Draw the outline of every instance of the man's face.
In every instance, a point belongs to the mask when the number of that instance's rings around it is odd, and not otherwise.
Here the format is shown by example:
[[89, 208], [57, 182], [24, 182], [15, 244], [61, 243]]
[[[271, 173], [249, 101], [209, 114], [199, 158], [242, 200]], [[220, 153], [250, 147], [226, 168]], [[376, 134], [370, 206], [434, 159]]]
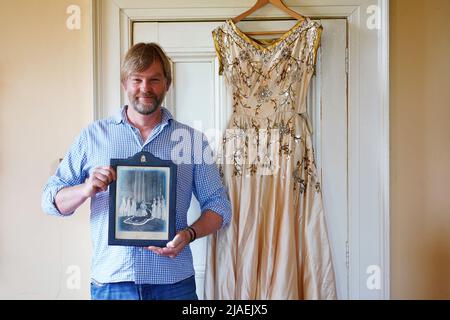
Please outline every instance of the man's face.
[[167, 87], [167, 83], [161, 63], [158, 61], [153, 62], [149, 68], [142, 72], [132, 73], [123, 85], [129, 99], [130, 105], [139, 113], [143, 115], [149, 115], [156, 111], [161, 106], [168, 88]]

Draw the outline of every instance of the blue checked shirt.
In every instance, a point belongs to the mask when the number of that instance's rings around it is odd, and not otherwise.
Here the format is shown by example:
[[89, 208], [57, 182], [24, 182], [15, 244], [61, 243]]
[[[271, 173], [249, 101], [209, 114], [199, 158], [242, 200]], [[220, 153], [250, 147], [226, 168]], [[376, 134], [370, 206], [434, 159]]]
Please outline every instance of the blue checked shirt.
[[[141, 151], [148, 151], [160, 159], [175, 161], [171, 154], [184, 152], [182, 163], [178, 162], [176, 209], [176, 230], [187, 228], [187, 214], [193, 193], [199, 202], [202, 212], [209, 209], [221, 215], [223, 219], [222, 227], [228, 224], [231, 218], [231, 206], [222, 183], [216, 165], [210, 161], [203, 161], [199, 154], [211, 155], [211, 150], [204, 135], [190, 127], [175, 121], [167, 109], [162, 108], [162, 121], [152, 132], [147, 141], [143, 142], [139, 131], [128, 122], [126, 114], [126, 106], [116, 116], [95, 122], [82, 131], [59, 166], [55, 174], [48, 181], [44, 189], [42, 199], [42, 209], [50, 215], [62, 216], [54, 204], [55, 196], [61, 189], [83, 183], [89, 175], [96, 167], [109, 166], [111, 158], [128, 158]], [[175, 258], [161, 257], [141, 247], [108, 246], [109, 191], [99, 193], [91, 199], [91, 238], [93, 246], [93, 254], [91, 268], [92, 280], [102, 283], [132, 281], [138, 284], [168, 284], [177, 282], [194, 275], [192, 254], [189, 245]], [[195, 152], [196, 146], [200, 146], [200, 152]]]

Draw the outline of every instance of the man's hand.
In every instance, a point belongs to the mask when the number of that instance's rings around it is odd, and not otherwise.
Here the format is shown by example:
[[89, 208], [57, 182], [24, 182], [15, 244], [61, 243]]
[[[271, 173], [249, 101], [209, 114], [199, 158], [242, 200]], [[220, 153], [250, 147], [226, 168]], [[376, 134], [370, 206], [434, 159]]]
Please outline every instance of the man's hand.
[[[195, 229], [196, 239], [198, 239], [208, 235], [216, 231], [221, 227], [222, 223], [222, 216], [215, 212], [211, 210], [206, 210], [195, 223], [190, 226]], [[191, 239], [191, 235], [189, 231], [185, 229], [179, 231], [172, 241], [168, 242], [165, 248], [161, 248], [152, 246], [145, 248], [159, 255], [174, 258], [183, 250], [185, 246], [189, 244]]]
[[101, 191], [106, 191], [109, 184], [116, 179], [116, 174], [112, 167], [102, 167], [96, 168], [88, 179], [82, 184], [62, 189], [55, 195], [55, 205], [62, 215], [67, 215], [72, 214], [75, 210], [89, 198]]
[[185, 246], [189, 244], [190, 239], [190, 235], [188, 231], [186, 230], [182, 230], [177, 233], [177, 234], [172, 241], [168, 242], [166, 246], [167, 247], [162, 248], [151, 246], [146, 248], [149, 250], [159, 255], [167, 257], [174, 258], [183, 250]]
[[116, 173], [112, 167], [108, 166], [101, 167], [95, 168], [89, 178], [85, 181], [84, 186], [84, 193], [87, 198], [92, 197], [98, 193], [107, 191], [109, 184], [116, 180]]

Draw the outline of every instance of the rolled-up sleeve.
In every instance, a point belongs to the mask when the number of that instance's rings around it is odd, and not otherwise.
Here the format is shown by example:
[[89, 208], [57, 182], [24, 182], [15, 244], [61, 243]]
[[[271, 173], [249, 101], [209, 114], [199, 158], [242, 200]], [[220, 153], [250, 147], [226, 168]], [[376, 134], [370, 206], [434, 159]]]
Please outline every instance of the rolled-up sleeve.
[[[215, 163], [209, 163], [208, 159], [204, 160], [200, 163], [194, 165], [194, 194], [199, 202], [202, 213], [208, 210], [213, 211], [222, 216], [222, 228], [229, 224], [231, 220], [231, 204], [230, 202], [224, 186], [223, 186], [218, 168]], [[212, 152], [205, 137], [203, 135], [203, 155], [212, 155]]]
[[43, 211], [50, 215], [59, 216], [68, 216], [66, 215], [62, 215], [55, 205], [55, 198], [57, 194], [61, 189], [81, 184], [85, 181], [87, 174], [84, 169], [86, 163], [87, 145], [86, 132], [83, 130], [72, 145], [63, 160], [59, 165], [55, 174], [49, 178], [44, 188], [41, 201], [41, 206]]

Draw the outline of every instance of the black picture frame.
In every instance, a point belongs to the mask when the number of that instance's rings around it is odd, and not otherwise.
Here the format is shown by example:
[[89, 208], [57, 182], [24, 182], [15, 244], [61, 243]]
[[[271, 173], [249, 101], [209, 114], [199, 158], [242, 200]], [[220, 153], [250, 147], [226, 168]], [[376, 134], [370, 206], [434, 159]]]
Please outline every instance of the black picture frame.
[[171, 160], [162, 160], [147, 152], [140, 152], [127, 159], [111, 159], [110, 163], [117, 175], [117, 180], [110, 184], [109, 199], [109, 219], [108, 244], [122, 246], [137, 246], [141, 247], [150, 246], [165, 247], [167, 243], [172, 240], [175, 234], [177, 166]]

